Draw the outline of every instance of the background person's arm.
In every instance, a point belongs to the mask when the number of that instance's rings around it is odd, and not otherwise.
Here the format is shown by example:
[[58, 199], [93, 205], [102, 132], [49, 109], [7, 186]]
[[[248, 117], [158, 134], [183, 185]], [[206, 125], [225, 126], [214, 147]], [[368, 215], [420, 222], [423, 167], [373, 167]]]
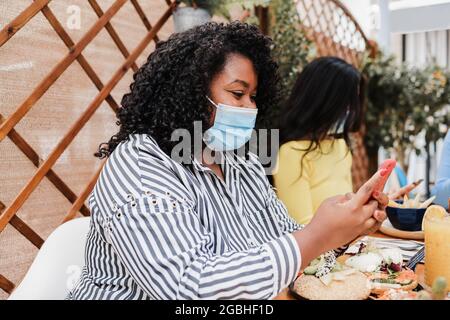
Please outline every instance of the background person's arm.
[[444, 140], [444, 144], [441, 157], [437, 174], [436, 183], [435, 187], [433, 189], [433, 194], [436, 195], [435, 203], [439, 204], [445, 207], [449, 206], [448, 205], [448, 199], [450, 196], [450, 132], [449, 130]]

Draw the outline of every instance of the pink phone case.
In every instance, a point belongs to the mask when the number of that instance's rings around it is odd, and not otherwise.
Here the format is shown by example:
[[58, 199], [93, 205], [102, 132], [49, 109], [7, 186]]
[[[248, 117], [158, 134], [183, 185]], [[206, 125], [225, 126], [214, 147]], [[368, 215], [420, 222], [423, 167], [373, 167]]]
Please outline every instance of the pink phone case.
[[383, 192], [384, 187], [391, 173], [395, 167], [396, 165], [396, 161], [392, 159], [386, 159], [381, 165], [379, 169], [379, 171], [383, 169], [387, 169], [387, 172], [378, 183], [375, 187], [373, 192], [379, 192], [379, 193]]

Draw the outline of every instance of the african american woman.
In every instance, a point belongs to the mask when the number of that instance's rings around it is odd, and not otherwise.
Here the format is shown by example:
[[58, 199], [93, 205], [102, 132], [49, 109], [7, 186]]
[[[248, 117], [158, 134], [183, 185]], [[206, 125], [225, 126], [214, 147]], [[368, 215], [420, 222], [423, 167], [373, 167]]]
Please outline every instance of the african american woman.
[[[120, 130], [109, 142], [100, 147], [97, 157], [108, 158], [89, 200], [92, 216], [86, 247], [86, 263], [79, 281], [69, 294], [67, 299], [269, 299], [275, 297], [295, 279], [299, 271], [318, 255], [328, 251], [339, 254], [345, 245], [360, 235], [375, 231], [385, 218], [386, 197], [382, 194], [372, 197], [374, 186], [385, 172], [378, 172], [356, 193], [333, 197], [323, 202], [309, 225], [305, 227], [291, 219], [269, 183], [258, 157], [252, 152], [238, 153], [247, 145], [258, 118], [278, 104], [278, 86], [277, 65], [271, 58], [271, 41], [254, 26], [238, 22], [220, 24], [211, 22], [181, 33], [171, 35], [168, 40], [159, 42], [156, 49], [135, 74], [129, 93], [124, 95], [118, 115]], [[191, 136], [192, 141], [183, 148], [181, 161], [174, 150], [179, 145], [172, 135], [180, 129]], [[195, 130], [200, 123], [202, 130]]]

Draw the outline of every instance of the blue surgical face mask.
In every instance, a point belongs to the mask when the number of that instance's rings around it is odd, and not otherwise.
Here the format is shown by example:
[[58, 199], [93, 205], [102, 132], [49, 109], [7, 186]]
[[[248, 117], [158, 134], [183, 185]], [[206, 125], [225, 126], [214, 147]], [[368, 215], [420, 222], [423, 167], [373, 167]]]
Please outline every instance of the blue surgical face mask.
[[214, 123], [212, 127], [204, 132], [203, 139], [206, 144], [211, 150], [218, 151], [226, 151], [239, 149], [250, 140], [256, 121], [257, 109], [231, 106], [220, 103], [218, 104], [214, 103], [209, 97], [206, 98], [217, 108], [216, 110]]

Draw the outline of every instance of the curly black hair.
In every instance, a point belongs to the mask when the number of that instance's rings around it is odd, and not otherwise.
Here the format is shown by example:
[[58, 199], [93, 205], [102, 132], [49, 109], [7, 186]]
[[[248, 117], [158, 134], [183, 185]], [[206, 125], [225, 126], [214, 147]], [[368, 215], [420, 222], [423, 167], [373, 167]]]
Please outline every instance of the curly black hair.
[[271, 58], [271, 49], [272, 41], [255, 26], [236, 21], [228, 24], [210, 22], [193, 28], [184, 32], [172, 34], [166, 41], [159, 42], [146, 61], [133, 76], [134, 81], [130, 86], [130, 92], [123, 96], [117, 115], [120, 128], [118, 133], [112, 136], [108, 143], [101, 144], [95, 156], [101, 158], [108, 157], [121, 142], [127, 140], [130, 134], [143, 133], [151, 135], [165, 153], [169, 155], [176, 143], [170, 139], [173, 131], [182, 128], [188, 130], [193, 137], [194, 121], [202, 121], [203, 131], [210, 127], [211, 106], [205, 96], [209, 94], [209, 88], [212, 78], [223, 69], [228, 55], [234, 53], [242, 54], [253, 62], [258, 78], [258, 89], [255, 101], [258, 107], [257, 127], [265, 127], [264, 113], [278, 104], [279, 80], [277, 63]]

